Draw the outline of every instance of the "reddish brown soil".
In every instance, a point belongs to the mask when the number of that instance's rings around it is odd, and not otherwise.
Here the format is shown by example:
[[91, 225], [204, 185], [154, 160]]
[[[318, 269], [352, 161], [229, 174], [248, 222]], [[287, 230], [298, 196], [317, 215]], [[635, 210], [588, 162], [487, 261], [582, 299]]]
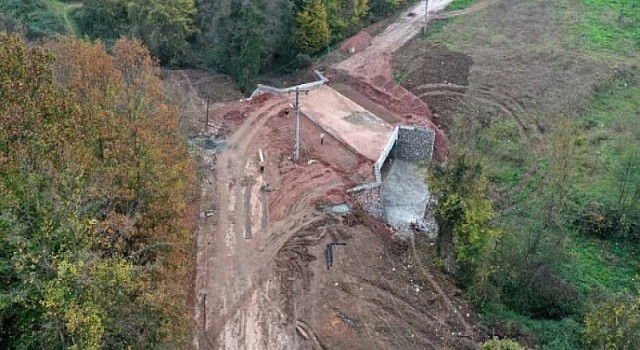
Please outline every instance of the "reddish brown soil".
[[[346, 193], [347, 188], [372, 179], [372, 163], [328, 134], [320, 145], [321, 130], [307, 118], [301, 118], [301, 160], [292, 162], [294, 128], [293, 95], [265, 95], [250, 99], [211, 106], [208, 119], [216, 135], [228, 140], [225, 148], [204, 156], [211, 171], [202, 182], [202, 215], [198, 235], [198, 304], [195, 315], [199, 325], [198, 343], [201, 348], [340, 348], [473, 349], [482, 336], [473, 319], [474, 313], [448, 278], [432, 268], [433, 261], [420, 261], [434, 255], [431, 247], [390, 241], [388, 227], [361, 211]], [[416, 18], [405, 18], [382, 38], [383, 55], [372, 62], [351, 55], [351, 63], [360, 68], [375, 61], [369, 77], [333, 70], [329, 78], [349, 88], [389, 123], [430, 126], [436, 130], [435, 159], [444, 160], [447, 154], [447, 140], [431, 119], [431, 112], [427, 105], [403, 87], [395, 84], [391, 75], [391, 54], [407, 34], [415, 33]], [[356, 206], [355, 214], [341, 218], [319, 211], [324, 205], [346, 203]], [[324, 246], [331, 241], [346, 242], [346, 246], [336, 248], [336, 262], [330, 271], [324, 265]], [[208, 93], [192, 87], [190, 91], [191, 103], [198, 106], [198, 118], [202, 119], [202, 95]], [[264, 171], [259, 170], [258, 150], [265, 155]]]
[[444, 130], [449, 130], [450, 126], [451, 115], [460, 108], [462, 98], [469, 83], [468, 78], [473, 61], [471, 57], [462, 53], [452, 51], [441, 45], [434, 44], [425, 46], [420, 42], [414, 41], [407, 44], [417, 53], [411, 57], [401, 56], [396, 56], [396, 65], [403, 67], [402, 69], [408, 73], [408, 78], [401, 84], [407, 89], [422, 99], [429, 107], [433, 113], [433, 121]]
[[[444, 287], [455, 312], [431, 286], [420, 267], [422, 262], [416, 260], [408, 243], [394, 242], [385, 235], [385, 229], [375, 220], [366, 218], [366, 214], [359, 213], [345, 218], [328, 218], [300, 232], [284, 246], [277, 258], [283, 292], [289, 296], [288, 314], [305, 321], [322, 345], [329, 349], [473, 349], [481, 331], [472, 326], [474, 312], [462, 298], [460, 291], [450, 287], [452, 283], [443, 274], [436, 274], [435, 279]], [[328, 270], [325, 265], [324, 252], [327, 243], [334, 241], [343, 242], [347, 245], [334, 248], [334, 265]], [[312, 349], [312, 342], [308, 340], [301, 344], [301, 349]], [[427, 251], [434, 249], [427, 244], [416, 248]]]
[[355, 50], [352, 52], [359, 52], [371, 45], [372, 38], [370, 34], [366, 31], [362, 31], [354, 36], [348, 39], [341, 44], [339, 49], [345, 52], [351, 52], [351, 50]]
[[413, 125], [429, 127], [435, 130], [436, 134], [436, 138], [434, 148], [434, 158], [438, 161], [444, 161], [448, 153], [448, 143], [447, 138], [443, 131], [432, 121], [432, 114], [427, 104], [403, 87], [394, 83], [392, 80], [385, 76], [379, 75], [370, 80], [351, 76], [346, 72], [333, 69], [327, 72], [327, 76], [332, 83], [344, 84], [371, 100], [397, 115], [401, 120], [394, 125]]

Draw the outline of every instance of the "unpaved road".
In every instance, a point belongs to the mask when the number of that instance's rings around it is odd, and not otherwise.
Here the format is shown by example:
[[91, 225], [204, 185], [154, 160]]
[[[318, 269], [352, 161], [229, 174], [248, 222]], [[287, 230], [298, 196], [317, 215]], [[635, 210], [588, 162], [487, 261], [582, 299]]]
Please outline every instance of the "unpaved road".
[[[360, 181], [371, 165], [328, 136], [325, 146], [319, 147], [315, 139], [320, 132], [307, 120], [303, 126], [303, 160], [296, 166], [286, 159], [291, 153], [291, 116], [285, 115], [284, 110], [291, 107], [293, 97], [285, 95], [257, 98], [212, 112], [211, 121], [218, 125], [233, 124], [226, 148], [218, 150], [217, 155], [205, 157], [205, 164], [211, 171], [202, 184], [201, 215], [197, 237], [196, 320], [200, 328], [193, 345], [198, 349], [290, 349], [305, 348], [296, 334], [296, 321], [300, 318], [312, 318], [309, 322], [327, 342], [340, 342], [343, 335], [323, 326], [337, 324], [331, 317], [341, 319], [341, 313], [332, 309], [317, 312], [308, 305], [322, 305], [323, 300], [338, 302], [313, 293], [325, 293], [326, 282], [335, 277], [319, 274], [323, 270], [316, 265], [311, 272], [304, 272], [302, 293], [286, 286], [294, 277], [281, 273], [300, 264], [299, 259], [310, 260], [306, 248], [291, 259], [282, 261], [283, 247], [290, 246], [293, 238], [306, 231], [322, 230], [326, 216], [315, 209], [317, 201], [346, 201], [345, 189]], [[354, 256], [362, 255], [363, 265], [352, 265], [358, 276], [349, 276], [355, 272], [348, 269], [337, 275], [356, 288], [362, 283], [369, 284], [358, 297], [355, 293], [342, 294], [340, 302], [344, 308], [359, 305], [357, 314], [364, 319], [373, 318], [362, 327], [370, 331], [370, 343], [359, 343], [356, 336], [342, 344], [350, 344], [348, 348], [365, 348], [370, 345], [385, 348], [396, 343], [395, 336], [416, 336], [415, 347], [438, 349], [456, 348], [457, 336], [473, 338], [472, 330], [459, 313], [467, 307], [459, 300], [454, 310], [452, 301], [440, 289], [432, 293], [431, 299], [416, 302], [417, 292], [398, 293], [387, 290], [403, 283], [413, 283], [413, 274], [386, 276], [386, 266], [377, 266], [368, 251], [384, 249], [385, 241], [372, 239], [362, 239], [353, 252]], [[376, 76], [383, 65], [361, 65], [371, 59], [380, 60], [379, 54], [389, 56], [421, 30], [425, 12], [423, 2], [410, 10], [374, 40], [371, 47], [343, 62], [337, 67], [356, 75]], [[265, 171], [260, 173], [256, 152], [262, 148], [268, 156]], [[310, 251], [321, 257], [321, 246], [329, 239], [321, 234]], [[430, 8], [434, 11], [441, 9], [452, 0], [431, 1]], [[376, 237], [376, 224], [355, 227]], [[406, 320], [396, 309], [416, 316]], [[267, 182], [273, 188], [273, 192], [260, 191]], [[385, 307], [374, 317], [371, 313], [380, 305]], [[435, 322], [436, 328], [429, 327], [428, 322]], [[398, 332], [401, 327], [412, 334]], [[313, 317], [328, 317], [323, 321]], [[314, 274], [321, 277], [311, 279]]]
[[[374, 77], [380, 75], [386, 76], [390, 74], [391, 65], [390, 65], [392, 54], [406, 43], [421, 31], [424, 25], [426, 12], [424, 2], [421, 2], [416, 5], [401, 15], [397, 21], [389, 26], [379, 35], [372, 39], [372, 45], [368, 47], [363, 51], [354, 55], [334, 67], [338, 69], [346, 71], [355, 76], [364, 77]], [[442, 10], [454, 0], [430, 0], [429, 5], [429, 12], [437, 12]]]
[[[270, 119], [291, 102], [285, 98], [272, 98], [253, 110], [247, 111], [243, 125], [228, 139], [228, 148], [221, 153], [215, 164], [211, 185], [203, 188], [205, 205], [215, 206], [214, 215], [205, 220], [201, 232], [199, 265], [206, 268], [200, 272], [200, 311], [198, 315], [201, 329], [198, 346], [205, 349], [213, 348], [238, 349], [282, 348], [282, 344], [292, 344], [294, 334], [284, 321], [281, 313], [282, 301], [270, 299], [278, 288], [274, 277], [272, 264], [276, 254], [292, 234], [320, 219], [303, 205], [273, 225], [268, 220], [268, 193], [260, 190], [269, 174], [260, 173], [253, 153], [256, 149], [258, 136]], [[298, 202], [306, 203], [301, 197]]]

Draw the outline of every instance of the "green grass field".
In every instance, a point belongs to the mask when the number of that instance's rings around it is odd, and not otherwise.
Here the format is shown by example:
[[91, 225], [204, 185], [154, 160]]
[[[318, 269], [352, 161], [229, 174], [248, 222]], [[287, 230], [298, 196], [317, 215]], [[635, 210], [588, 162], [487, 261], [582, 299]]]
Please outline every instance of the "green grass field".
[[[432, 32], [422, 38], [424, 44], [440, 43], [451, 50], [469, 55], [474, 61], [469, 79], [469, 95], [493, 100], [512, 112], [512, 117], [470, 98], [461, 98], [452, 116], [452, 140], [460, 147], [482, 155], [491, 181], [492, 195], [498, 214], [497, 223], [506, 229], [530, 234], [552, 230], [562, 243], [564, 257], [557, 270], [559, 276], [576, 288], [580, 296], [580, 309], [570, 316], [557, 320], [532, 319], [501, 305], [486, 305], [479, 310], [482, 319], [489, 325], [501, 324], [525, 338], [533, 336], [538, 349], [583, 349], [583, 317], [599, 301], [620, 293], [636, 294], [640, 285], [640, 244], [622, 239], [600, 240], [584, 234], [576, 225], [576, 218], [592, 206], [614, 207], [618, 205], [620, 185], [640, 182], [640, 0], [515, 0], [498, 2], [479, 12], [435, 23]], [[558, 159], [563, 154], [556, 148], [564, 142], [569, 148], [567, 178], [559, 188], [564, 190], [561, 209], [551, 211], [561, 225], [551, 228], [547, 226], [549, 200], [557, 195]], [[468, 7], [473, 0], [456, 0], [446, 10], [453, 10]], [[628, 160], [637, 161], [623, 182], [621, 175]], [[478, 115], [489, 116], [488, 126], [476, 120]]]

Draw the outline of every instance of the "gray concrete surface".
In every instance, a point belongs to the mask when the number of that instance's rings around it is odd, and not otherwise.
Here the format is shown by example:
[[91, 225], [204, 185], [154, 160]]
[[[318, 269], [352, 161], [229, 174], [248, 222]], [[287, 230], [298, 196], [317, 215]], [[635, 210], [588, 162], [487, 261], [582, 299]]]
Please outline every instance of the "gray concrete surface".
[[384, 218], [387, 223], [395, 227], [407, 227], [414, 223], [422, 225], [424, 220], [425, 212], [430, 196], [426, 182], [426, 170], [418, 166], [415, 162], [398, 159], [393, 159], [390, 168], [388, 175], [383, 179], [382, 190], [382, 200], [384, 211]]

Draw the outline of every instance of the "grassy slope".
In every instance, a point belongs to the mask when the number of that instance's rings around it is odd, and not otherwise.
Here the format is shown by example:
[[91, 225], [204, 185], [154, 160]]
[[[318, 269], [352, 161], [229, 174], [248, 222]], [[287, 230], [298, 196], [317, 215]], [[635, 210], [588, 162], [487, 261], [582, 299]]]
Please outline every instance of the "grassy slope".
[[[628, 82], [615, 74], [612, 67], [637, 65], [640, 54], [640, 4], [635, 0], [565, 0], [555, 1], [533, 0], [529, 1], [504, 1], [490, 7], [487, 11], [505, 12], [496, 18], [483, 11], [437, 25], [426, 41], [441, 41], [451, 48], [472, 55], [475, 64], [470, 79], [470, 89], [491, 84], [511, 93], [526, 109], [518, 114], [533, 129], [534, 122], [543, 126], [546, 132], [523, 135], [513, 119], [496, 117], [490, 128], [480, 128], [479, 132], [462, 142], [486, 155], [502, 222], [526, 230], [534, 230], [540, 225], [542, 200], [546, 196], [545, 179], [550, 170], [547, 154], [551, 151], [548, 143], [558, 118], [568, 116], [579, 131], [581, 140], [576, 152], [574, 181], [571, 190], [572, 203], [585, 205], [584, 201], [611, 197], [613, 191], [610, 169], [616, 166], [621, 148], [638, 145], [640, 130], [637, 113], [640, 109], [640, 84]], [[623, 243], [604, 242], [580, 236], [568, 229], [567, 252], [569, 260], [561, 273], [586, 296], [635, 291], [640, 270], [639, 248]], [[581, 316], [557, 321], [533, 320], [503, 309], [485, 311], [485, 321], [499, 320], [519, 324], [536, 336], [542, 349], [568, 349], [581, 347]], [[459, 126], [469, 127], [469, 118], [480, 109], [473, 101], [465, 100], [458, 117], [462, 121]], [[472, 1], [456, 0], [449, 9], [463, 7]], [[513, 15], [515, 24], [509, 22], [506, 15]], [[535, 26], [530, 23], [541, 19], [542, 24]], [[544, 24], [551, 17], [557, 20]], [[597, 299], [584, 297], [586, 301]]]
[[70, 13], [74, 10], [79, 8], [83, 6], [83, 2], [65, 2], [54, 0], [44, 0], [48, 8], [60, 21], [64, 26], [67, 34], [71, 34], [75, 35], [79, 32], [76, 24], [72, 19]]

